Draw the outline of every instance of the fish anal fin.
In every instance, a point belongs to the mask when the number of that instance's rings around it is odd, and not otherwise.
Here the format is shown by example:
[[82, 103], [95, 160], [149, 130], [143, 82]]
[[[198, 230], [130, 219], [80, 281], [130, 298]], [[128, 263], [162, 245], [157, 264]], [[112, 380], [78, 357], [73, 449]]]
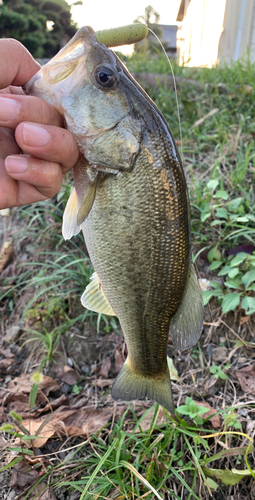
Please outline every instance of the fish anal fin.
[[81, 228], [77, 223], [78, 206], [78, 202], [76, 190], [77, 189], [73, 188], [70, 195], [65, 208], [63, 216], [62, 229], [62, 234], [65, 240], [71, 239], [72, 237], [80, 232]]
[[81, 205], [78, 211], [77, 218], [77, 224], [78, 226], [82, 224], [88, 215], [92, 208], [95, 198], [98, 181], [98, 174], [96, 178], [93, 183], [89, 183], [88, 187], [85, 192], [84, 195]]
[[201, 334], [203, 327], [203, 302], [202, 295], [195, 269], [193, 264], [191, 262], [189, 269], [188, 278], [180, 306], [171, 321], [171, 335], [174, 347], [177, 350], [185, 350], [191, 348], [198, 340]]
[[111, 394], [114, 400], [121, 400], [128, 401], [136, 399], [143, 399], [146, 397], [154, 400], [160, 404], [174, 415], [174, 405], [172, 397], [170, 377], [168, 369], [167, 367], [165, 371], [161, 376], [147, 376], [133, 369], [128, 357], [127, 359], [122, 367], [120, 372], [112, 387]]
[[91, 278], [91, 282], [89, 284], [86, 288], [82, 296], [81, 297], [81, 301], [82, 305], [88, 309], [102, 314], [116, 316], [104, 293], [101, 284], [97, 275], [97, 273], [94, 273]]

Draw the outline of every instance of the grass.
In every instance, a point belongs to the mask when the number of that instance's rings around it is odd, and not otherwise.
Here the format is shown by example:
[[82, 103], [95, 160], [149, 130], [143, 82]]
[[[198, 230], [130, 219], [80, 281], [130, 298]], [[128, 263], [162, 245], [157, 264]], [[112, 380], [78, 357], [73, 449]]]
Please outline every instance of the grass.
[[[218, 283], [206, 296], [217, 301], [215, 323], [224, 314], [247, 315], [252, 322], [255, 277], [246, 274], [252, 270], [253, 256], [244, 257], [251, 267], [244, 268], [242, 262], [231, 265], [235, 258], [228, 255], [231, 249], [253, 243], [255, 230], [254, 189], [255, 159], [253, 110], [255, 87], [255, 65], [251, 63], [248, 56], [230, 66], [223, 64], [211, 69], [178, 67], [174, 62], [175, 75], [199, 82], [199, 86], [188, 83], [179, 85], [178, 95], [182, 128], [184, 165], [189, 186], [191, 203], [191, 222], [195, 259], [204, 253], [206, 272], [214, 283]], [[57, 464], [48, 457], [50, 466], [42, 476], [55, 488], [78, 492], [81, 499], [101, 498], [162, 499], [223, 498], [238, 491], [240, 479], [247, 485], [254, 476], [248, 427], [249, 415], [254, 416], [254, 404], [241, 402], [235, 409], [225, 403], [226, 389], [221, 391], [220, 402], [225, 408], [221, 413], [221, 431], [213, 431], [209, 419], [203, 419], [203, 412], [193, 400], [192, 391], [186, 387], [182, 402], [184, 419], [178, 411], [174, 419], [165, 414], [165, 422], [158, 423], [159, 406], [155, 405], [150, 425], [142, 431], [149, 410], [138, 417], [131, 405], [121, 419], [75, 446], [64, 461], [59, 457]], [[87, 320], [97, 329], [118, 330], [117, 325], [82, 308], [79, 299], [93, 271], [81, 235], [65, 243], [61, 236], [62, 212], [69, 194], [72, 179], [70, 173], [61, 193], [51, 201], [18, 209], [14, 215], [24, 224], [22, 230], [15, 231], [16, 253], [20, 259], [13, 276], [4, 280], [1, 297], [2, 314], [6, 323], [10, 325], [20, 303], [30, 339], [40, 339], [44, 356], [41, 368], [50, 363], [61, 335], [73, 324]], [[150, 89], [150, 94], [165, 116], [176, 139], [179, 143], [179, 126], [174, 92], [165, 86]], [[128, 60], [127, 64], [131, 72], [170, 72], [164, 57], [137, 57]], [[199, 345], [193, 354], [194, 364], [202, 358], [202, 373], [217, 381], [218, 387], [229, 382], [229, 366], [212, 365], [210, 369], [204, 365], [203, 354]], [[229, 294], [239, 294], [234, 307], [228, 309]], [[235, 277], [239, 279], [237, 289], [228, 285]], [[205, 391], [196, 393], [202, 400], [208, 396]], [[26, 253], [26, 262], [21, 258]], [[234, 278], [228, 275], [236, 272]]]
[[[57, 491], [61, 488], [68, 492], [79, 491], [81, 500], [105, 498], [131, 499], [146, 498], [151, 500], [155, 498], [164, 499], [200, 499], [202, 494], [207, 498], [222, 488], [219, 484], [219, 474], [222, 483], [226, 485], [235, 485], [246, 475], [255, 476], [250, 465], [250, 455], [253, 451], [252, 439], [244, 434], [236, 412], [232, 409], [221, 412], [225, 422], [222, 432], [211, 432], [208, 427], [208, 419], [203, 419], [199, 426], [190, 418], [188, 422], [177, 416], [174, 418], [161, 411], [159, 405], [155, 405], [138, 417], [131, 405], [116, 424], [102, 430], [96, 435], [88, 435], [87, 439], [79, 445], [67, 448], [69, 452], [64, 461], [58, 459], [59, 464], [55, 465], [58, 452], [53, 456], [45, 454], [41, 456], [47, 469], [40, 480], [46, 480]], [[22, 421], [13, 411], [12, 416], [21, 431], [23, 430]], [[194, 416], [197, 412], [194, 403], [187, 397]], [[32, 438], [27, 431], [23, 441], [28, 443]], [[24, 495], [24, 500], [33, 492], [33, 486]], [[8, 433], [13, 431], [7, 426], [3, 426]], [[19, 451], [20, 449], [12, 448], [12, 453]], [[181, 411], [190, 417], [192, 413]], [[33, 451], [27, 453], [32, 457]], [[221, 460], [221, 468], [217, 467]], [[41, 457], [37, 454], [37, 461]]]

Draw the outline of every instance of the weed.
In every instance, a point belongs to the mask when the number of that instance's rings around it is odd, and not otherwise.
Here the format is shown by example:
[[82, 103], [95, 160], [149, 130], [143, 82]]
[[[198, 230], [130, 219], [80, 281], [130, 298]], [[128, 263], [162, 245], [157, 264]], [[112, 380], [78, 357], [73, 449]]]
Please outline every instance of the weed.
[[195, 401], [193, 401], [191, 397], [186, 397], [185, 402], [185, 404], [178, 407], [176, 411], [181, 414], [184, 415], [189, 416], [189, 418], [199, 425], [203, 423], [203, 418], [200, 416], [207, 412], [208, 412], [208, 408], [202, 406], [198, 406]]
[[[216, 365], [212, 365], [209, 369], [210, 373], [214, 376], [212, 377], [223, 379], [221, 380], [226, 380], [227, 378], [227, 374], [224, 372], [223, 372], [221, 367]], [[226, 370], [232, 365], [230, 364], [226, 364], [225, 367]]]
[[196, 189], [197, 194], [196, 199], [192, 204], [193, 209], [195, 209], [200, 216], [200, 220], [196, 218], [192, 221], [194, 232], [197, 234], [206, 229], [206, 236], [210, 238], [210, 241], [217, 241], [216, 252], [218, 246], [228, 244], [235, 246], [241, 238], [241, 240], [245, 239], [253, 243], [255, 232], [255, 206], [249, 204], [247, 198], [249, 198], [248, 194], [231, 199], [230, 195], [223, 187], [223, 182], [218, 179], [212, 179], [206, 183], [205, 187], [200, 192]]
[[224, 314], [229, 311], [233, 311], [239, 307], [240, 307], [244, 310], [246, 315], [252, 315], [255, 311], [255, 252], [252, 254], [248, 254], [244, 252], [240, 252], [236, 256], [230, 255], [227, 258], [213, 261], [210, 266], [211, 271], [221, 268], [218, 273], [218, 277], [226, 276], [222, 285], [217, 281], [211, 281], [210, 283], [213, 290], [204, 291], [203, 296], [204, 304], [206, 305], [212, 297], [217, 297], [222, 306], [222, 310]]
[[222, 416], [224, 420], [224, 426], [225, 428], [229, 428], [232, 427], [233, 429], [240, 430], [242, 429], [242, 426], [238, 419], [238, 414], [235, 412], [231, 410], [231, 411], [222, 413]]

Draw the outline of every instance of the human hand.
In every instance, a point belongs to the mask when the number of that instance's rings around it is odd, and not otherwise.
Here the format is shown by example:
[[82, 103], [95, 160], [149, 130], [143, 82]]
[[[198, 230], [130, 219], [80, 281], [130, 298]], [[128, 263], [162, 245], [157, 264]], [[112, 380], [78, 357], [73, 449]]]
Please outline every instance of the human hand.
[[51, 197], [57, 193], [61, 187], [63, 175], [73, 167], [77, 160], [79, 155], [77, 144], [70, 132], [64, 129], [63, 119], [56, 109], [40, 98], [25, 95], [21, 88], [40, 68], [39, 64], [35, 61], [22, 44], [15, 40], [9, 39], [0, 39], [0, 180], [0, 209], [27, 204], [44, 200]]

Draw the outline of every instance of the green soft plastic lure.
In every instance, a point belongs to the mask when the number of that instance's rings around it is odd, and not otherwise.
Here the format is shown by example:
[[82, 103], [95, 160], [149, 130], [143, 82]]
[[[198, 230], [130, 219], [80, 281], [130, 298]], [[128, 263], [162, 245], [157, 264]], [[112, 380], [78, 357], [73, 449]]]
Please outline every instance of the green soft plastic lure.
[[136, 23], [125, 26], [110, 29], [100, 30], [95, 32], [96, 37], [99, 42], [104, 44], [108, 47], [114, 47], [123, 45], [136, 43], [142, 40], [146, 37], [148, 33], [148, 29], [146, 25], [141, 23]]

